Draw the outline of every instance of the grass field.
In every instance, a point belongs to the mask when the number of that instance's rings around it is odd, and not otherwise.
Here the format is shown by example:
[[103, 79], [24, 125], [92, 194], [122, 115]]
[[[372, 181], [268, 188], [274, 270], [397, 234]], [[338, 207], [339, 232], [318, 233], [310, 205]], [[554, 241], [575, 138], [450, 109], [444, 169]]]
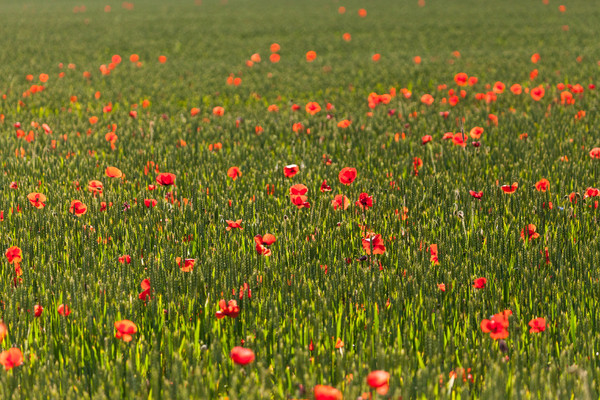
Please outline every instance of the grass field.
[[4, 253], [0, 278], [0, 364], [0, 398], [341, 399], [376, 398], [595, 399], [600, 396], [600, 237], [598, 226], [600, 191], [600, 88], [600, 7], [592, 1], [492, 0], [339, 0], [233, 0], [139, 1], [3, 0], [0, 4], [0, 161], [0, 240]]

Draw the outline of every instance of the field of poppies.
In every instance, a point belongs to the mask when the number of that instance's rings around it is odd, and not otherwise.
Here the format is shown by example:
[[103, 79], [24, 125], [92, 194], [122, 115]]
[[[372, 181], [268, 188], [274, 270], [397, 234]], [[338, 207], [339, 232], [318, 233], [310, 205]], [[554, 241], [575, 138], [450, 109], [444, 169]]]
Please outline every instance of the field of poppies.
[[7, 0], [0, 3], [2, 61], [0, 65], [0, 237], [2, 253], [0, 283], [0, 398], [279, 399], [528, 399], [557, 398], [597, 399], [600, 395], [600, 115], [600, 43], [600, 8], [593, 1], [448, 0], [215, 0], [139, 1]]

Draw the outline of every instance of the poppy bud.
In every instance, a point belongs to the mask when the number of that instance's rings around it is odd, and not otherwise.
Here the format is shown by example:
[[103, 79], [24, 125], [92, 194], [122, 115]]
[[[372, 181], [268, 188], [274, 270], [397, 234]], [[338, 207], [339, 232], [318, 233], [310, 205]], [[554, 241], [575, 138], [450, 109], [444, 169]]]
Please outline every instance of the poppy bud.
[[503, 353], [507, 353], [508, 351], [508, 346], [506, 342], [506, 341], [501, 339], [501, 340], [498, 341], [498, 345], [501, 352]]
[[480, 147], [480, 142], [476, 141], [475, 141], [471, 143], [473, 144], [472, 145], [477, 148], [478, 147]]

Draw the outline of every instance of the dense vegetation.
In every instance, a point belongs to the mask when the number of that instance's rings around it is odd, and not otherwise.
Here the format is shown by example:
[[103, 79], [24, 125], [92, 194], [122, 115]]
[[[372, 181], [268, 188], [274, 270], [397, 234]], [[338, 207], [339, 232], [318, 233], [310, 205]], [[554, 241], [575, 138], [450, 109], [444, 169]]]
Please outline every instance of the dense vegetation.
[[0, 275], [1, 345], [0, 398], [317, 398], [581, 398], [600, 396], [600, 239], [598, 231], [600, 159], [598, 76], [600, 72], [599, 7], [591, 1], [573, 0], [564, 6], [554, 1], [247, 0], [145, 1], [140, 2], [9, 0], [0, 3], [0, 42], [4, 55], [0, 68], [0, 238], [5, 254]]

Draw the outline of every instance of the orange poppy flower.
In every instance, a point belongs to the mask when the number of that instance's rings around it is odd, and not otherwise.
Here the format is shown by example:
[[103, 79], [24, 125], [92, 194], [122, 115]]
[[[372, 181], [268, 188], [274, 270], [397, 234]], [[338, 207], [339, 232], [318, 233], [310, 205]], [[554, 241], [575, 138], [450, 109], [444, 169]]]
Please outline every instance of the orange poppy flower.
[[6, 325], [2, 322], [0, 322], [0, 344], [4, 340], [8, 333], [8, 330]]
[[22, 251], [19, 247], [15, 246], [11, 246], [13, 247], [10, 247], [6, 250], [5, 255], [10, 265], [11, 264], [18, 264], [22, 261], [23, 255]]
[[423, 96], [422, 94], [421, 101], [422, 103], [428, 105], [428, 106], [432, 104], [433, 104], [434, 100], [433, 96], [432, 96], [429, 94], [424, 94]]
[[339, 208], [345, 210], [349, 207], [350, 203], [350, 200], [345, 196], [341, 194], [335, 196], [334, 200], [330, 201], [333, 207], [335, 211]]
[[79, 216], [84, 215], [87, 211], [87, 207], [85, 204], [78, 200], [72, 200], [70, 205], [69, 212], [77, 216]]
[[494, 93], [500, 94], [504, 92], [505, 88], [505, 84], [499, 81], [494, 84], [493, 89], [492, 89]]
[[31, 205], [39, 209], [43, 208], [47, 205], [45, 204], [46, 200], [46, 196], [43, 194], [35, 192], [31, 193], [27, 196], [27, 197]]
[[270, 55], [269, 59], [271, 63], [278, 63], [280, 60], [280, 55], [276, 53], [274, 53]]
[[351, 125], [351, 121], [347, 119], [341, 120], [343, 121], [338, 122], [337, 126], [342, 129], [347, 128]]
[[305, 207], [310, 209], [310, 205], [307, 201], [307, 196], [305, 195], [308, 191], [308, 189], [305, 185], [301, 184], [294, 184], [290, 189], [290, 201], [300, 209]]
[[250, 58], [250, 60], [254, 63], [259, 63], [261, 62], [261, 58], [259, 54], [258, 53], [254, 53]]
[[280, 50], [280, 45], [277, 43], [272, 43], [270, 46], [270, 51], [273, 53], [279, 52]]
[[299, 166], [295, 164], [291, 164], [284, 167], [283, 171], [285, 176], [289, 178], [290, 178], [296, 175], [299, 171]]
[[117, 331], [114, 338], [121, 339], [125, 342], [130, 342], [133, 338], [131, 335], [138, 332], [137, 327], [135, 323], [129, 320], [123, 320], [114, 322], [114, 326]]
[[106, 168], [105, 173], [107, 177], [115, 178], [119, 178], [123, 176], [121, 170], [115, 167], [110, 167], [110, 166]]
[[11, 348], [0, 353], [0, 363], [4, 366], [7, 371], [15, 367], [20, 366], [23, 362], [23, 356], [21, 350], [17, 348]]
[[340, 172], [338, 176], [339, 180], [342, 184], [349, 185], [356, 179], [357, 175], [357, 170], [354, 168], [348, 167], [344, 167]]
[[434, 264], [435, 265], [439, 265], [438, 251], [438, 247], [437, 244], [432, 244], [429, 246], [430, 258], [430, 262]]
[[88, 182], [88, 191], [92, 192], [93, 195], [99, 194], [101, 195], [103, 191], [103, 183], [97, 180], [92, 180]]
[[240, 225], [242, 221], [242, 219], [240, 219], [235, 221], [227, 220], [226, 219], [226, 223], [229, 225], [226, 228], [227, 231], [229, 231], [233, 229], [238, 229], [243, 230], [243, 227]]
[[535, 64], [536, 63], [540, 60], [540, 55], [538, 53], [534, 53], [531, 57], [531, 62]]
[[377, 393], [383, 396], [388, 393], [389, 387], [389, 383], [390, 375], [388, 372], [381, 370], [371, 371], [367, 376], [367, 383], [372, 389], [376, 389]]
[[413, 58], [413, 62], [418, 65], [419, 63], [420, 65], [422, 60], [420, 56], [416, 56]]
[[307, 62], [311, 62], [315, 60], [317, 56], [316, 52], [311, 50], [306, 53], [306, 58]]
[[161, 173], [156, 177], [156, 181], [159, 185], [164, 186], [170, 186], [174, 184], [176, 179], [176, 175], [171, 173]]
[[66, 316], [70, 315], [71, 311], [71, 310], [67, 305], [63, 304], [59, 305], [57, 310], [60, 316]]
[[544, 87], [540, 85], [540, 86], [531, 89], [530, 94], [533, 99], [533, 100], [538, 101], [542, 99], [544, 97], [545, 93]]
[[513, 84], [510, 88], [511, 92], [516, 95], [520, 95], [522, 92], [522, 88], [520, 84]]
[[237, 346], [232, 349], [230, 353], [230, 357], [233, 361], [235, 363], [239, 365], [246, 365], [252, 363], [255, 359], [254, 352], [250, 349], [245, 348]]
[[316, 102], [311, 102], [307, 103], [305, 108], [306, 112], [310, 114], [310, 115], [314, 115], [319, 112], [321, 111], [321, 109], [320, 105]]
[[517, 190], [518, 186], [518, 184], [519, 183], [515, 182], [511, 185], [503, 185], [500, 187], [502, 191], [508, 194], [512, 194], [513, 193]]
[[177, 264], [183, 272], [192, 272], [194, 268], [196, 260], [194, 259], [184, 259], [183, 266], [181, 262], [181, 257], [176, 257], [176, 262]]
[[377, 53], [373, 55], [372, 58], [373, 61], [376, 62], [380, 60], [381, 56], [379, 53]]
[[43, 73], [39, 75], [39, 80], [43, 83], [47, 82], [49, 78], [48, 74]]
[[231, 178], [231, 179], [235, 181], [238, 178], [242, 176], [242, 173], [239, 168], [234, 166], [235, 167], [230, 167], [227, 172], [227, 176]]
[[225, 109], [224, 108], [220, 106], [215, 106], [212, 111], [213, 115], [218, 116], [223, 116], [225, 111]]
[[162, 55], [158, 57], [158, 61], [161, 63], [165, 63], [167, 61], [167, 57], [163, 55]]
[[535, 186], [536, 190], [539, 191], [546, 192], [549, 188], [549, 181], [546, 179], [542, 179], [536, 183]]
[[337, 389], [333, 387], [324, 385], [316, 385], [314, 388], [314, 396], [315, 400], [342, 400], [343, 397], [341, 392]]
[[480, 139], [481, 136], [484, 131], [485, 130], [481, 127], [476, 126], [470, 130], [469, 135], [472, 139], [476, 140]]
[[351, 41], [351, 34], [349, 33], [344, 33], [342, 37], [343, 39], [344, 40], [348, 42]]

